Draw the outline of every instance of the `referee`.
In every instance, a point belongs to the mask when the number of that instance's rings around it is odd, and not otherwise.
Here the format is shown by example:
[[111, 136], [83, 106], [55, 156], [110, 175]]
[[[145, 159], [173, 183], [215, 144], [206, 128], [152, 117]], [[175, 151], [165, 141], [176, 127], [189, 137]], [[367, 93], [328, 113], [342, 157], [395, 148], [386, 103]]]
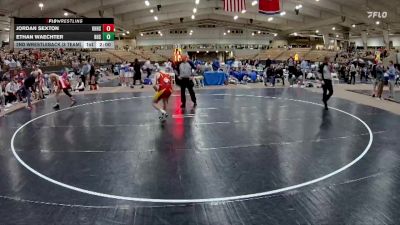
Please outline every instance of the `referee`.
[[189, 63], [187, 54], [181, 58], [183, 60], [179, 66], [179, 81], [181, 89], [181, 108], [186, 108], [186, 88], [188, 89], [191, 99], [193, 103], [193, 107], [197, 107], [197, 103], [195, 93], [193, 89], [194, 85], [193, 78], [192, 69], [192, 65]]
[[333, 94], [332, 77], [331, 73], [333, 72], [333, 68], [330, 62], [330, 58], [326, 56], [324, 59], [324, 63], [320, 66], [319, 71], [321, 75], [321, 82], [323, 90], [323, 98], [322, 100], [324, 104], [325, 108], [325, 110], [328, 110], [328, 106], [327, 103]]

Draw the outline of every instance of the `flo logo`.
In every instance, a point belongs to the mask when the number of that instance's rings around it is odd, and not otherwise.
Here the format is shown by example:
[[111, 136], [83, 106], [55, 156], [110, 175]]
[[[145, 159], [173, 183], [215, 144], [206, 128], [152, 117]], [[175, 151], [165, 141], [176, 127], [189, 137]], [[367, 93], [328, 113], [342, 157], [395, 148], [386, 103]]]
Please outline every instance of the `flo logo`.
[[387, 18], [388, 14], [387, 12], [370, 11], [368, 13], [367, 11], [368, 17], [369, 18], [374, 19], [376, 18], [383, 19]]

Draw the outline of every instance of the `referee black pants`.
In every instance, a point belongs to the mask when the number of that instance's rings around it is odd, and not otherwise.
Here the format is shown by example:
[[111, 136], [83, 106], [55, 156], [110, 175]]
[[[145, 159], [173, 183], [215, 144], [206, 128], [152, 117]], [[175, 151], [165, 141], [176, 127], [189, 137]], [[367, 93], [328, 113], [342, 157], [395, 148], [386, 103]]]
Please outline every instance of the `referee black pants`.
[[185, 106], [186, 104], [186, 89], [188, 89], [192, 101], [195, 105], [197, 103], [196, 100], [196, 98], [194, 90], [193, 91], [194, 84], [191, 80], [190, 78], [183, 78], [180, 80], [181, 94], [181, 102], [182, 106]]
[[332, 80], [330, 80], [324, 79], [324, 85], [322, 85], [323, 91], [323, 102], [326, 104], [333, 94], [333, 91]]

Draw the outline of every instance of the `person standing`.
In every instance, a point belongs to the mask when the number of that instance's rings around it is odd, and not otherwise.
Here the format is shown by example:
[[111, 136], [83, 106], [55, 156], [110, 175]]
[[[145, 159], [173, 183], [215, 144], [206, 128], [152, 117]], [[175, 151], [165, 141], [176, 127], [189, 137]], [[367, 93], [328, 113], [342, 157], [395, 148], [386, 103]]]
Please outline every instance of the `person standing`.
[[290, 87], [293, 87], [294, 80], [293, 76], [294, 77], [296, 73], [295, 63], [296, 63], [293, 57], [291, 55], [287, 61], [288, 68], [289, 72], [288, 78], [290, 85]]
[[357, 69], [355, 65], [352, 63], [351, 62], [350, 69], [350, 80], [349, 84], [351, 84], [355, 85], [356, 78], [354, 77], [356, 77], [356, 73]]
[[321, 75], [321, 82], [323, 90], [323, 98], [322, 100], [324, 104], [325, 108], [325, 110], [328, 110], [328, 105], [327, 103], [333, 94], [332, 78], [331, 73], [333, 72], [333, 68], [330, 62], [329, 56], [324, 58], [324, 63], [321, 65], [319, 71]]
[[384, 84], [385, 79], [384, 76], [384, 70], [382, 61], [379, 61], [376, 67], [376, 79], [378, 82], [378, 86], [376, 96], [379, 100], [382, 100], [382, 96]]
[[389, 66], [387, 72], [389, 76], [388, 80], [389, 92], [389, 97], [387, 98], [394, 98], [394, 94], [395, 94], [394, 90], [396, 78], [396, 73], [397, 73], [396, 69], [392, 60], [389, 62]]
[[139, 62], [137, 58], [134, 61], [133, 67], [134, 73], [133, 83], [132, 87], [133, 89], [136, 84], [136, 81], [139, 80], [140, 82], [141, 88], [144, 88], [143, 82], [141, 76], [142, 76], [141, 67]]
[[144, 66], [144, 70], [146, 70], [147, 74], [146, 78], [150, 78], [152, 71], [152, 65], [150, 61], [150, 58], [149, 58], [145, 61]]
[[186, 56], [182, 56], [182, 62], [179, 66], [179, 75], [181, 91], [181, 108], [185, 108], [186, 106], [186, 88], [188, 89], [191, 99], [194, 105], [193, 107], [197, 107], [197, 103], [195, 93], [193, 89], [194, 85], [193, 80], [192, 67], [188, 60], [188, 56], [184, 55]]
[[304, 83], [306, 82], [304, 82], [306, 79], [307, 74], [309, 65], [308, 66], [308, 62], [304, 59], [303, 59], [300, 65], [302, 74], [301, 86], [304, 87]]
[[90, 70], [91, 69], [90, 64], [86, 61], [85, 61], [83, 66], [82, 68], [82, 72], [81, 76], [82, 80], [85, 85], [85, 88], [89, 82], [89, 78]]

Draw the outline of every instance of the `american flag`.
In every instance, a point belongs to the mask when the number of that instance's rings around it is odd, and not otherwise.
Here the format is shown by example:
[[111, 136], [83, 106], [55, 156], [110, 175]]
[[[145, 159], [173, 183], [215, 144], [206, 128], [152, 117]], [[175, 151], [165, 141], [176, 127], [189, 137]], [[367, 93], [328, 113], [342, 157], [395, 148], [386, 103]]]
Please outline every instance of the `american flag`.
[[246, 10], [246, 7], [245, 0], [224, 0], [224, 10], [230, 12], [242, 12], [242, 10]]

